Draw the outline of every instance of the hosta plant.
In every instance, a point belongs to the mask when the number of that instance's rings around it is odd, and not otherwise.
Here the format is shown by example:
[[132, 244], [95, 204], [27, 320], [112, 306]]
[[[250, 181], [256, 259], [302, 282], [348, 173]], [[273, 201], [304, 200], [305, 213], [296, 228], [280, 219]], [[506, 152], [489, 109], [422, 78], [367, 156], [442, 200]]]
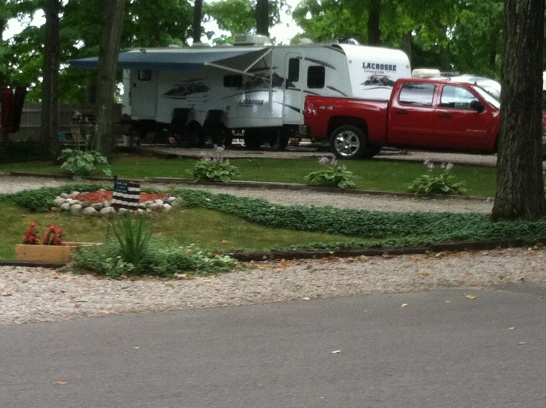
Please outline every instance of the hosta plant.
[[326, 186], [337, 187], [344, 189], [353, 187], [357, 184], [355, 182], [356, 176], [343, 165], [340, 165], [337, 161], [335, 157], [320, 157], [318, 162], [324, 168], [310, 173], [303, 178], [310, 184], [313, 184]]
[[108, 166], [108, 159], [99, 152], [91, 150], [63, 149], [59, 160], [63, 161], [61, 168], [66, 172], [72, 175], [75, 180], [78, 180], [85, 176], [89, 175], [97, 168], [102, 167], [102, 170], [105, 175], [110, 176], [112, 172]]
[[450, 172], [453, 167], [453, 163], [442, 163], [438, 172], [435, 164], [431, 160], [426, 160], [423, 164], [427, 167], [428, 173], [418, 177], [408, 186], [408, 191], [416, 194], [417, 195], [448, 194], [463, 194], [466, 190], [464, 187], [464, 182], [458, 181], [456, 177], [452, 174]]
[[235, 166], [231, 165], [227, 159], [225, 160], [219, 156], [211, 156], [203, 155], [202, 159], [195, 163], [192, 169], [188, 170], [189, 174], [191, 174], [192, 178], [196, 180], [228, 182], [229, 181], [240, 174], [239, 169]]

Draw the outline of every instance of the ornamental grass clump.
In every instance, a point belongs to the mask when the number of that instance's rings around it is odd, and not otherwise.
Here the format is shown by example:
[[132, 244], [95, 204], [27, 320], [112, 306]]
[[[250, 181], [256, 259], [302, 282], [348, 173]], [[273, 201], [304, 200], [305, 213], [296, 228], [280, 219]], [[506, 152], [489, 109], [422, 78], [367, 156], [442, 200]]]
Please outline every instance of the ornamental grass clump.
[[225, 160], [219, 156], [210, 156], [203, 154], [202, 159], [195, 163], [192, 169], [188, 170], [188, 173], [191, 174], [192, 178], [198, 181], [198, 180], [221, 182], [229, 182], [231, 179], [240, 175], [240, 171], [237, 167], [230, 164], [229, 160]]
[[151, 230], [144, 216], [139, 215], [134, 218], [129, 213], [125, 213], [122, 218], [114, 221], [110, 225], [115, 237], [119, 245], [120, 254], [123, 261], [137, 267], [147, 250], [151, 235]]
[[354, 181], [357, 177], [343, 165], [340, 165], [337, 161], [335, 157], [331, 157], [323, 156], [318, 161], [319, 165], [325, 166], [322, 170], [314, 171], [303, 177], [310, 184], [321, 185], [325, 186], [336, 187], [343, 189], [355, 187], [356, 183]]
[[417, 195], [424, 195], [424, 196], [436, 194], [463, 194], [466, 190], [464, 187], [464, 183], [457, 180], [456, 176], [450, 173], [453, 167], [453, 163], [442, 163], [440, 166], [440, 172], [436, 172], [436, 168], [435, 163], [427, 159], [423, 164], [427, 167], [429, 173], [418, 177], [408, 186], [408, 191], [416, 194]]

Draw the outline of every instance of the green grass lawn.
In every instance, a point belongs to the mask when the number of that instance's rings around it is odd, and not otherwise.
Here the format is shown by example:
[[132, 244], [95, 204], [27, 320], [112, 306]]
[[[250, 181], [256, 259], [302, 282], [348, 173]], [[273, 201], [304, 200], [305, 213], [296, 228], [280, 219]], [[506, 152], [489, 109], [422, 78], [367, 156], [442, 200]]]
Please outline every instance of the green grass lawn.
[[[242, 220], [235, 216], [201, 208], [191, 208], [175, 207], [170, 213], [154, 213], [150, 220], [153, 234], [158, 237], [165, 237], [181, 245], [194, 244], [201, 247], [220, 250], [235, 249], [260, 250], [275, 247], [288, 247], [294, 245], [327, 242], [347, 242], [350, 238], [337, 235], [314, 232], [295, 231], [282, 228], [271, 228]], [[106, 218], [75, 216], [60, 212], [36, 213], [14, 206], [5, 199], [0, 198], [0, 207], [4, 228], [3, 234], [4, 238], [0, 243], [0, 259], [13, 259], [15, 255], [15, 244], [21, 243], [23, 234], [32, 221], [36, 221], [42, 238], [44, 229], [53, 224], [65, 230], [65, 241], [95, 242], [103, 242], [112, 235]]]
[[[387, 161], [383, 160], [359, 160], [357, 161], [342, 161], [343, 165], [357, 176], [356, 189], [390, 192], [406, 192], [409, 185], [414, 179], [428, 171], [421, 163]], [[230, 163], [239, 168], [241, 175], [235, 180], [305, 184], [304, 176], [321, 168], [316, 158], [304, 158], [300, 159], [231, 159]], [[111, 166], [112, 174], [120, 177], [140, 179], [152, 179], [157, 177], [190, 178], [188, 171], [193, 165], [196, 159], [184, 158], [162, 158], [146, 157], [122, 153], [116, 155]], [[467, 190], [466, 195], [481, 197], [494, 197], [496, 187], [496, 168], [479, 166], [461, 165], [455, 165], [450, 172], [460, 180], [464, 182]], [[59, 166], [44, 162], [28, 162], [0, 165], [0, 172], [30, 172], [50, 174], [63, 174]], [[99, 171], [93, 175], [102, 175]]]

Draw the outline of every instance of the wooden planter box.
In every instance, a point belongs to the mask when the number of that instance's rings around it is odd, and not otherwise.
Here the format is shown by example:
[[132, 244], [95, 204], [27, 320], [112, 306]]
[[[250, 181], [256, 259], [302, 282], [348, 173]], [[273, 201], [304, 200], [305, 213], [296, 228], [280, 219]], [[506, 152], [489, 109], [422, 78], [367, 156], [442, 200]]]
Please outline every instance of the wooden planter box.
[[85, 246], [99, 245], [95, 243], [79, 242], [66, 242], [61, 245], [39, 245], [17, 244], [15, 250], [16, 260], [58, 263], [67, 263], [71, 261], [73, 252], [79, 250], [80, 247]]

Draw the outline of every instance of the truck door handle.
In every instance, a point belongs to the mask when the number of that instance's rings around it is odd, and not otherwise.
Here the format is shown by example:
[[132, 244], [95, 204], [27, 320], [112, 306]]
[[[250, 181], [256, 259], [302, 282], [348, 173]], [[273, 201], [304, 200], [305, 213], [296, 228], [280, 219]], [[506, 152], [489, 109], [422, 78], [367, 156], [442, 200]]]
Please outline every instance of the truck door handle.
[[451, 115], [447, 113], [440, 113], [439, 116], [439, 118], [451, 118]]
[[396, 114], [403, 115], [407, 115], [408, 113], [408, 111], [399, 109], [395, 111]]

